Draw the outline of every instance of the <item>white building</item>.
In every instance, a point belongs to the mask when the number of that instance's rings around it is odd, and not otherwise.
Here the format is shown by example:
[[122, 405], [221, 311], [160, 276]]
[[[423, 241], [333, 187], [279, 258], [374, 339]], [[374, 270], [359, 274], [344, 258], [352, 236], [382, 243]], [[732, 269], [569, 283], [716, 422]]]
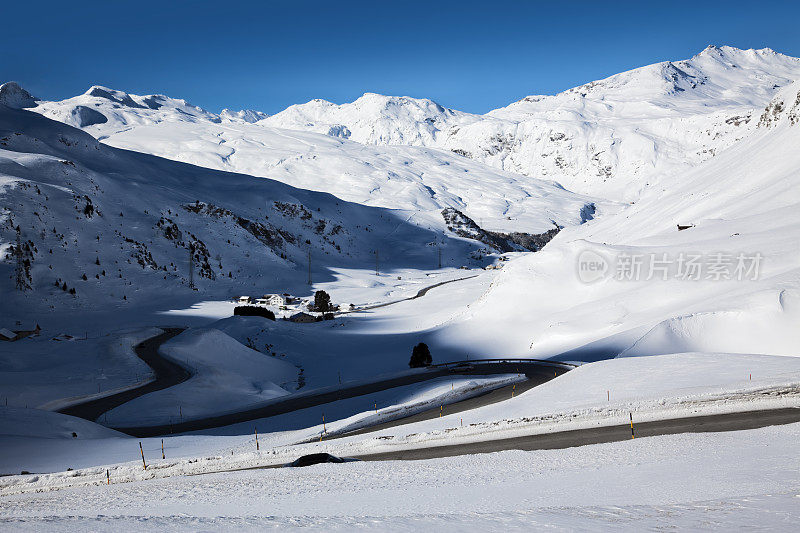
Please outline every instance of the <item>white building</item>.
[[287, 305], [287, 299], [285, 296], [278, 294], [271, 294], [269, 295], [265, 295], [263, 299], [267, 301], [266, 305], [270, 305], [278, 307]]

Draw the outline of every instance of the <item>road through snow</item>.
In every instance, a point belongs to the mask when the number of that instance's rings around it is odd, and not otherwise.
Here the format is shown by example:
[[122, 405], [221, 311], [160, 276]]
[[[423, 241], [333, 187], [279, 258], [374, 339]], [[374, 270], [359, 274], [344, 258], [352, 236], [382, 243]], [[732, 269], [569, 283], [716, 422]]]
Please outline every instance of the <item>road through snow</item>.
[[107, 396], [72, 405], [58, 410], [58, 412], [92, 421], [97, 420], [102, 414], [131, 400], [152, 392], [170, 387], [183, 382], [191, 377], [191, 373], [179, 365], [161, 356], [158, 352], [159, 347], [165, 342], [183, 332], [185, 328], [165, 328], [163, 333], [150, 338], [137, 345], [135, 349], [137, 356], [145, 362], [153, 371], [156, 376], [155, 380], [138, 387]]

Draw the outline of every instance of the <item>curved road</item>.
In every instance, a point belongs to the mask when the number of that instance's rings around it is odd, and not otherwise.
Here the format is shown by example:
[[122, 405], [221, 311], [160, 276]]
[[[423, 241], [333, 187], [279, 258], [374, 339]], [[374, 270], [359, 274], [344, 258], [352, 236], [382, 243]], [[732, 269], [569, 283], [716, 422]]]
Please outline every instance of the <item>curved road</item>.
[[332, 387], [295, 394], [274, 400], [260, 406], [240, 411], [170, 424], [162, 424], [145, 426], [115, 427], [113, 429], [138, 437], [152, 437], [168, 434], [211, 429], [287, 413], [340, 400], [373, 393], [396, 387], [417, 383], [444, 376], [461, 375], [489, 375], [522, 373], [526, 375], [531, 386], [541, 384], [569, 370], [568, 366], [557, 363], [534, 361], [522, 361], [514, 362], [492, 361], [485, 363], [471, 361], [460, 366], [442, 365], [366, 383], [361, 383], [343, 387]]
[[183, 382], [190, 378], [192, 374], [181, 366], [162, 357], [158, 352], [160, 345], [181, 333], [186, 328], [164, 328], [164, 333], [150, 338], [135, 346], [136, 355], [145, 362], [153, 371], [156, 377], [154, 381], [147, 383], [142, 386], [70, 406], [57, 410], [61, 413], [78, 417], [93, 421], [97, 420], [103, 413], [134, 399], [149, 393], [167, 388]]
[[407, 301], [413, 300], [424, 296], [432, 289], [454, 282], [461, 281], [478, 277], [478, 273], [476, 275], [440, 282], [423, 288], [418, 291], [416, 295], [398, 300], [379, 304], [356, 308], [351, 312], [365, 311], [384, 307]]

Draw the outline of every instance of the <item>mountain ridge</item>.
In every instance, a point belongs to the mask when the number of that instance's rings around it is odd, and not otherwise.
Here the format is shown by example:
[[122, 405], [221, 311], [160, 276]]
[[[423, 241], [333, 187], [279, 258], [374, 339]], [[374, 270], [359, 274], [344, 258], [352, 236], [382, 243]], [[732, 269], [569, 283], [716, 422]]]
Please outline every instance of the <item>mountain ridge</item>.
[[[753, 117], [760, 114], [779, 88], [800, 78], [800, 60], [767, 48], [743, 50], [733, 47], [712, 45], [688, 59], [655, 63], [609, 76], [551, 95], [531, 95], [480, 116], [448, 108], [428, 99], [366, 93], [351, 103], [337, 104], [319, 99], [296, 105], [270, 116], [248, 111], [213, 114], [180, 100], [157, 95], [130, 98], [133, 103], [146, 106], [145, 98], [160, 98], [175, 111], [167, 118], [156, 110], [135, 108], [133, 114], [122, 108], [109, 110], [107, 121], [125, 127], [169, 121], [231, 123], [261, 127], [310, 132], [366, 145], [383, 146], [415, 146], [446, 150], [497, 169], [534, 178], [555, 181], [575, 192], [618, 201], [635, 201], [644, 189], [655, 185], [663, 176], [679, 173], [714, 156], [754, 130]], [[82, 118], [89, 111], [73, 109], [79, 105], [98, 110], [96, 99], [87, 103], [75, 98], [57, 102], [40, 102], [37, 112], [90, 130], [99, 118]], [[100, 137], [110, 136], [106, 122]]]

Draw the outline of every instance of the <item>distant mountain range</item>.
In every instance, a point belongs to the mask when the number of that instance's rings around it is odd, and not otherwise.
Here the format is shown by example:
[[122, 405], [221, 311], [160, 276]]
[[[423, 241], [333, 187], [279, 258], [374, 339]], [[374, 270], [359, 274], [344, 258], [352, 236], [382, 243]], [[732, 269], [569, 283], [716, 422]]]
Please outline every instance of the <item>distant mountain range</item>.
[[[617, 200], [635, 200], [642, 188], [654, 183], [666, 173], [678, 172], [707, 159], [752, 131], [752, 119], [772, 98], [778, 89], [800, 78], [800, 60], [767, 49], [753, 50], [710, 46], [689, 60], [659, 63], [625, 72], [550, 96], [530, 96], [482, 116], [445, 108], [431, 100], [366, 94], [352, 103], [338, 105], [321, 99], [293, 106], [270, 117], [252, 110], [213, 114], [180, 100], [160, 95], [138, 96], [94, 86], [85, 94], [59, 102], [40, 102], [37, 112], [86, 130], [110, 143], [127, 144], [131, 129], [163, 122], [184, 122], [229, 125], [247, 137], [253, 125], [311, 132], [368, 145], [395, 145], [440, 148], [489, 166], [529, 177], [555, 181], [576, 192]], [[193, 159], [183, 149], [181, 154], [143, 143], [137, 146], [153, 153], [188, 161]], [[235, 156], [214, 166], [253, 173], [254, 167]], [[326, 185], [322, 189], [342, 195], [336, 185]], [[267, 168], [255, 174], [267, 175]]]

